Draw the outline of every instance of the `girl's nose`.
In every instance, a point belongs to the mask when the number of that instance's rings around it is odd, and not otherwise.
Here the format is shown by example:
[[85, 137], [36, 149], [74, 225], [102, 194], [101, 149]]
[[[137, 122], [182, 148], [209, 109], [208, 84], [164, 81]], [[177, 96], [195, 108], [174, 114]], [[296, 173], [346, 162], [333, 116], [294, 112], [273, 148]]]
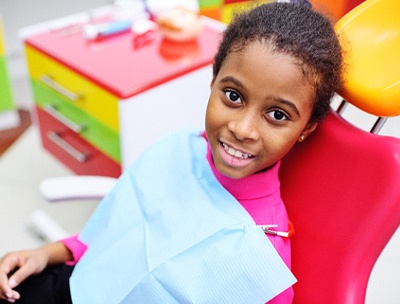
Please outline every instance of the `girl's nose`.
[[229, 121], [228, 124], [228, 129], [234, 134], [237, 139], [242, 141], [247, 140], [257, 140], [259, 137], [259, 133], [257, 127], [257, 121], [255, 117], [249, 113], [246, 112]]

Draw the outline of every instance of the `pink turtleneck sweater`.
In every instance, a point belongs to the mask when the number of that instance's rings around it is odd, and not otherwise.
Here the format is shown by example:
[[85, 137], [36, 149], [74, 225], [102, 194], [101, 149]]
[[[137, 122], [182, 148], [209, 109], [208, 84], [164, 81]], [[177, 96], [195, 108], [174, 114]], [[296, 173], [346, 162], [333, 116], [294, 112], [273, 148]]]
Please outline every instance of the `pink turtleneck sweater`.
[[[280, 164], [279, 162], [269, 169], [242, 179], [232, 179], [221, 174], [214, 165], [210, 147], [208, 144], [207, 155], [207, 159], [214, 174], [223, 187], [235, 197], [246, 210], [254, 220], [257, 225], [278, 224], [278, 230], [287, 231], [288, 227], [288, 217], [286, 209], [280, 195], [280, 183], [278, 175]], [[290, 240], [279, 236], [267, 234], [267, 236], [275, 248], [289, 268], [291, 267], [291, 257]], [[86, 245], [79, 241], [78, 236], [74, 236], [61, 241], [72, 253], [74, 260], [67, 263], [72, 265], [77, 262], [87, 249]], [[292, 303], [293, 299], [293, 289], [291, 287], [267, 303], [272, 304], [277, 304]]]
[[[208, 144], [207, 159], [214, 174], [223, 187], [235, 197], [246, 210], [254, 220], [257, 225], [278, 224], [277, 230], [284, 231], [288, 231], [288, 215], [280, 194], [280, 183], [278, 175], [280, 164], [279, 162], [269, 169], [241, 179], [234, 179], [224, 176], [218, 171], [213, 163], [211, 149]], [[291, 248], [289, 239], [278, 236], [267, 234], [267, 236], [288, 267], [291, 268]], [[281, 304], [292, 303], [294, 294], [291, 287], [270, 301], [269, 304]]]

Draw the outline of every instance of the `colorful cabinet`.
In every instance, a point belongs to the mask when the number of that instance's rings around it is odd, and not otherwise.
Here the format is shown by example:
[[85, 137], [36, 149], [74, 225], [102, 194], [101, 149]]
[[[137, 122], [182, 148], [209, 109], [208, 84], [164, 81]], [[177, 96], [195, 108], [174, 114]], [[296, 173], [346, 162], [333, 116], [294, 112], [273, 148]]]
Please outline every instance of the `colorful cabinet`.
[[212, 74], [212, 62], [220, 39], [221, 31], [215, 21], [204, 18], [205, 27], [196, 41], [184, 43], [174, 43], [166, 41], [159, 35], [149, 42], [139, 47], [134, 45], [133, 34], [129, 31], [121, 34], [95, 41], [85, 40], [78, 26], [61, 28], [25, 36], [26, 55], [36, 107], [42, 142], [45, 148], [78, 174], [87, 174], [117, 176], [146, 148], [166, 133], [185, 127], [204, 128], [204, 116]]
[[273, 0], [260, 0], [256, 1], [250, 0], [245, 1], [241, 0], [199, 0], [200, 13], [205, 16], [221, 21], [226, 24], [230, 23], [235, 13], [238, 12], [249, 9], [255, 5], [269, 2], [273, 2]]
[[12, 96], [10, 80], [8, 76], [7, 64], [6, 60], [2, 26], [0, 19], [0, 130], [11, 128], [17, 126], [19, 123], [19, 118], [18, 113], [14, 104]]

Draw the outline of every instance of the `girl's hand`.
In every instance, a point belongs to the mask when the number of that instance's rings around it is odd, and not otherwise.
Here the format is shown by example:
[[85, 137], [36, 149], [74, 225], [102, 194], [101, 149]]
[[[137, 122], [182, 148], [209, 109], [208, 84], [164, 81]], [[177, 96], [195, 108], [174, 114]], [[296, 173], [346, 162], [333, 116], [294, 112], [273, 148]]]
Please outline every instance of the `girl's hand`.
[[44, 246], [38, 249], [14, 252], [5, 255], [0, 261], [0, 298], [13, 303], [20, 298], [20, 294], [13, 289], [20, 284], [26, 279], [31, 276], [42, 272], [47, 266], [68, 261], [72, 258], [70, 251], [61, 243], [58, 242]]
[[7, 300], [12, 303], [20, 298], [19, 292], [12, 290], [30, 276], [41, 272], [47, 265], [49, 259], [46, 255], [46, 251], [39, 249], [34, 250], [30, 250], [10, 253], [4, 256], [0, 261], [0, 298]]

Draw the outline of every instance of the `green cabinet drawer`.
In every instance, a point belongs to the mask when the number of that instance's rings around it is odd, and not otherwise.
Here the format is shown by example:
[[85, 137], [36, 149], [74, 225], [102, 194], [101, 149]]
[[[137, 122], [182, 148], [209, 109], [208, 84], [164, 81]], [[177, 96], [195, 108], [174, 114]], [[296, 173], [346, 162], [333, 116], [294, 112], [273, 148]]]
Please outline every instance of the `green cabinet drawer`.
[[80, 109], [64, 99], [61, 95], [50, 89], [33, 79], [31, 79], [35, 103], [42, 109], [72, 130], [87, 141], [114, 160], [119, 163], [121, 158], [119, 137], [118, 133]]

